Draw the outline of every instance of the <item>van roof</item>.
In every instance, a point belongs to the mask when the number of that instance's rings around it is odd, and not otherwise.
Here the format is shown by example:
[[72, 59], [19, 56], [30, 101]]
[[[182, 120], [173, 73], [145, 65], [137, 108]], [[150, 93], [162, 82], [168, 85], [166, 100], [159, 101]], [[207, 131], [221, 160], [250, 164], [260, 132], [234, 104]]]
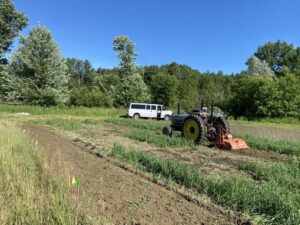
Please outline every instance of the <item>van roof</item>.
[[143, 104], [156, 105], [160, 105], [162, 104], [150, 103], [129, 103], [132, 104]]

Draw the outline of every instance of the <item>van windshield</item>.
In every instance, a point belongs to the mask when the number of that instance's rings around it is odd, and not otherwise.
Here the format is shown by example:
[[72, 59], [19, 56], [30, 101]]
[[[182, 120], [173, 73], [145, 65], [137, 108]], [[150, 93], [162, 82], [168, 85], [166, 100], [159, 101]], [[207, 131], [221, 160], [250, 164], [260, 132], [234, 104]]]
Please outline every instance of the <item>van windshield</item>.
[[168, 109], [164, 106], [162, 106], [162, 110], [165, 111]]

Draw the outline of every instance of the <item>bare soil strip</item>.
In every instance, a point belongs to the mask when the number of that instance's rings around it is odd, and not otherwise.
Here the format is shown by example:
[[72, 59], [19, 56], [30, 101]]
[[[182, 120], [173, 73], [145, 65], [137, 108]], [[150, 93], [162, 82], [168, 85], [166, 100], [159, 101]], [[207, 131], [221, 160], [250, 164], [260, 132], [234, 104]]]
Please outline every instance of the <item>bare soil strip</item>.
[[84, 198], [88, 198], [97, 206], [95, 209], [87, 210], [91, 217], [101, 215], [114, 224], [234, 224], [238, 222], [232, 220], [231, 216], [220, 214], [219, 210], [213, 210], [201, 207], [188, 201], [175, 193], [124, 170], [102, 158], [97, 158], [85, 152], [78, 146], [62, 138], [45, 128], [34, 126], [25, 126], [26, 133], [30, 136], [33, 142], [37, 143], [45, 160], [47, 168], [55, 174], [67, 170], [69, 175], [74, 176], [80, 179], [81, 183], [77, 190], [79, 201], [81, 197], [84, 203]]

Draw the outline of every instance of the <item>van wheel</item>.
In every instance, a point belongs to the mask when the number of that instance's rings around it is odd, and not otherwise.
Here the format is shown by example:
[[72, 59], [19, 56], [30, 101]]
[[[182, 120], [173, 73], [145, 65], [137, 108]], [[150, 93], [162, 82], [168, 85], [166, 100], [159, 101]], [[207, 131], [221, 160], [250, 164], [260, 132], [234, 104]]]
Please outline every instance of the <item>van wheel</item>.
[[172, 118], [168, 115], [166, 115], [164, 118], [165, 121], [168, 121]]
[[134, 114], [133, 118], [135, 119], [139, 119], [140, 117], [141, 116], [137, 113], [135, 114]]

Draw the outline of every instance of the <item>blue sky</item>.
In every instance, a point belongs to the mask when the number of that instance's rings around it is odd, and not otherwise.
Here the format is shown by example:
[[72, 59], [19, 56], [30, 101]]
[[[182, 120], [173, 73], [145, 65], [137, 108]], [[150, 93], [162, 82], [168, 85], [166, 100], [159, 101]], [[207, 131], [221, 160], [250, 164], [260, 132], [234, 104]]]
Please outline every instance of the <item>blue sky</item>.
[[299, 46], [300, 42], [300, 0], [294, 0], [163, 0], [37, 0], [14, 0], [15, 6], [29, 17], [29, 25], [21, 34], [27, 34], [28, 30], [39, 22], [49, 28], [60, 47], [64, 57], [73, 57], [90, 60], [95, 67], [111, 68], [118, 65], [118, 61], [112, 49], [112, 39], [118, 35], [128, 35], [136, 45], [136, 49], [139, 54], [137, 61], [138, 65], [166, 64], [175, 61], [182, 64], [186, 64], [202, 72], [209, 71], [217, 72], [221, 70], [226, 73], [238, 72], [246, 68], [245, 61], [256, 50], [258, 46], [268, 41], [274, 41], [281, 39]]

